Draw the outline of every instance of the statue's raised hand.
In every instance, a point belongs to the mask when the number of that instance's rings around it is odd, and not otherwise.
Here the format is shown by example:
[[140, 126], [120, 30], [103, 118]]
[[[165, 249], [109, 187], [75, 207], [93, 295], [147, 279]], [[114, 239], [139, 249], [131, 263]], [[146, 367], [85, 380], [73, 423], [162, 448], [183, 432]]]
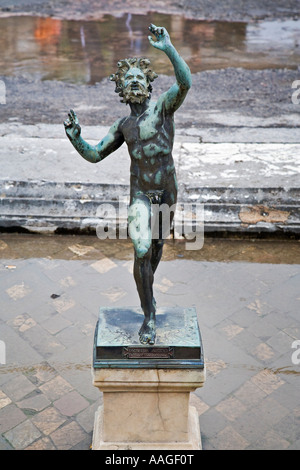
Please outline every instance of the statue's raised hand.
[[79, 137], [81, 132], [81, 128], [79, 124], [78, 119], [74, 111], [70, 110], [68, 114], [68, 118], [64, 123], [66, 133], [70, 139], [75, 139]]
[[156, 41], [154, 41], [152, 37], [148, 36], [149, 41], [151, 45], [160, 50], [165, 51], [167, 47], [171, 45], [171, 42], [170, 37], [167, 31], [164, 27], [158, 27], [152, 24], [149, 27], [149, 29], [154, 36], [156, 37]]

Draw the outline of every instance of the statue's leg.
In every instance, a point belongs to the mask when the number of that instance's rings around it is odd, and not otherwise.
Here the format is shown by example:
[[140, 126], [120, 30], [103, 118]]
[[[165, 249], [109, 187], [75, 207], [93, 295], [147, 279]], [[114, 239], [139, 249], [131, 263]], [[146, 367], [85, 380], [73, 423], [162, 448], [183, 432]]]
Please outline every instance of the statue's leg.
[[[157, 217], [154, 223], [154, 228], [153, 232], [159, 236], [152, 240], [152, 251], [151, 262], [153, 273], [154, 274], [161, 259], [163, 251], [163, 247], [166, 239], [170, 234], [172, 224], [174, 216], [176, 205], [177, 193], [175, 185], [172, 180], [169, 188], [165, 191], [160, 202], [161, 209], [165, 204], [168, 208], [168, 210], [162, 210], [162, 215]], [[162, 217], [168, 217], [163, 223]]]
[[147, 197], [141, 197], [134, 199], [129, 209], [129, 233], [133, 243], [135, 252], [134, 261], [134, 276], [142, 308], [145, 318], [139, 333], [140, 341], [143, 344], [154, 344], [156, 335], [155, 314], [155, 305], [153, 299], [153, 272], [151, 263], [152, 247], [151, 224], [150, 226], [151, 214], [151, 209], [150, 202]]
[[143, 344], [155, 344], [156, 329], [155, 308], [155, 303], [153, 297], [153, 274], [150, 259], [151, 248], [148, 254], [142, 258], [138, 258], [135, 254], [134, 271], [134, 277], [136, 282], [137, 288], [141, 303], [141, 306], [144, 313], [144, 321], [139, 331], [140, 342]]
[[153, 273], [154, 274], [161, 259], [163, 251], [164, 241], [166, 240], [160, 239], [156, 240], [153, 240], [152, 243], [151, 264]]

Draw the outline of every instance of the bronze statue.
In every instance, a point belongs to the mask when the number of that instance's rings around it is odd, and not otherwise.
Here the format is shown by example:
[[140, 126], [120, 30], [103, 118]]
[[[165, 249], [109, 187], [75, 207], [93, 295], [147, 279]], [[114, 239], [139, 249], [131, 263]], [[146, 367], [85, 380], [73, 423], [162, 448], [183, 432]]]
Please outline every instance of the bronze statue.
[[[134, 246], [134, 276], [144, 316], [144, 321], [139, 332], [139, 337], [142, 344], [154, 345], [156, 333], [155, 319], [156, 305], [153, 295], [153, 283], [154, 275], [162, 255], [164, 235], [161, 231], [158, 238], [153, 239], [151, 229], [151, 208], [153, 204], [175, 206], [177, 199], [177, 183], [172, 152], [174, 137], [174, 113], [183, 102], [191, 85], [191, 74], [189, 68], [172, 44], [167, 29], [150, 24], [149, 30], [156, 36], [156, 42], [149, 36], [150, 43], [156, 48], [165, 52], [173, 65], [176, 78], [176, 83], [159, 97], [157, 102], [151, 102], [152, 82], [158, 75], [151, 70], [150, 61], [145, 58], [131, 58], [118, 61], [118, 71], [110, 77], [116, 84], [115, 90], [130, 107], [130, 115], [117, 120], [110, 129], [107, 135], [94, 147], [81, 138], [81, 129], [75, 113], [71, 110], [64, 124], [67, 136], [80, 155], [89, 162], [98, 163], [126, 142], [131, 160], [130, 181], [129, 233]], [[171, 211], [170, 219], [175, 215]]]

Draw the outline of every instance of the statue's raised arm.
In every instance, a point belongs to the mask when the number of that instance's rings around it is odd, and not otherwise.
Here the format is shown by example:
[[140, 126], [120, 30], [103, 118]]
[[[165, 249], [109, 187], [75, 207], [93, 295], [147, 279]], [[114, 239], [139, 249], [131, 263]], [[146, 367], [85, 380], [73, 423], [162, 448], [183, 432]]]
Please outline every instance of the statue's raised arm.
[[152, 24], [148, 27], [152, 34], [156, 37], [156, 42], [150, 35], [148, 38], [152, 46], [164, 52], [168, 57], [173, 65], [176, 79], [176, 83], [166, 92], [160, 97], [164, 102], [166, 111], [173, 113], [180, 107], [183, 102], [192, 83], [192, 79], [190, 70], [187, 64], [179, 54], [173, 45], [167, 30], [163, 27], [158, 27]]

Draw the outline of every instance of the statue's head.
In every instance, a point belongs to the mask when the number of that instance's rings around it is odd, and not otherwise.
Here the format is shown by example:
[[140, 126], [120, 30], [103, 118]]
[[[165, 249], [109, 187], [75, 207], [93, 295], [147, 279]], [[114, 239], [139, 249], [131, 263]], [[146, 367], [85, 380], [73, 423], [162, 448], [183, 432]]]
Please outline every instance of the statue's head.
[[152, 89], [151, 82], [158, 76], [150, 67], [150, 60], [145, 58], [128, 58], [118, 62], [118, 69], [116, 73], [110, 76], [110, 79], [116, 83], [115, 93], [116, 91], [122, 98], [121, 102], [141, 103], [151, 96]]

